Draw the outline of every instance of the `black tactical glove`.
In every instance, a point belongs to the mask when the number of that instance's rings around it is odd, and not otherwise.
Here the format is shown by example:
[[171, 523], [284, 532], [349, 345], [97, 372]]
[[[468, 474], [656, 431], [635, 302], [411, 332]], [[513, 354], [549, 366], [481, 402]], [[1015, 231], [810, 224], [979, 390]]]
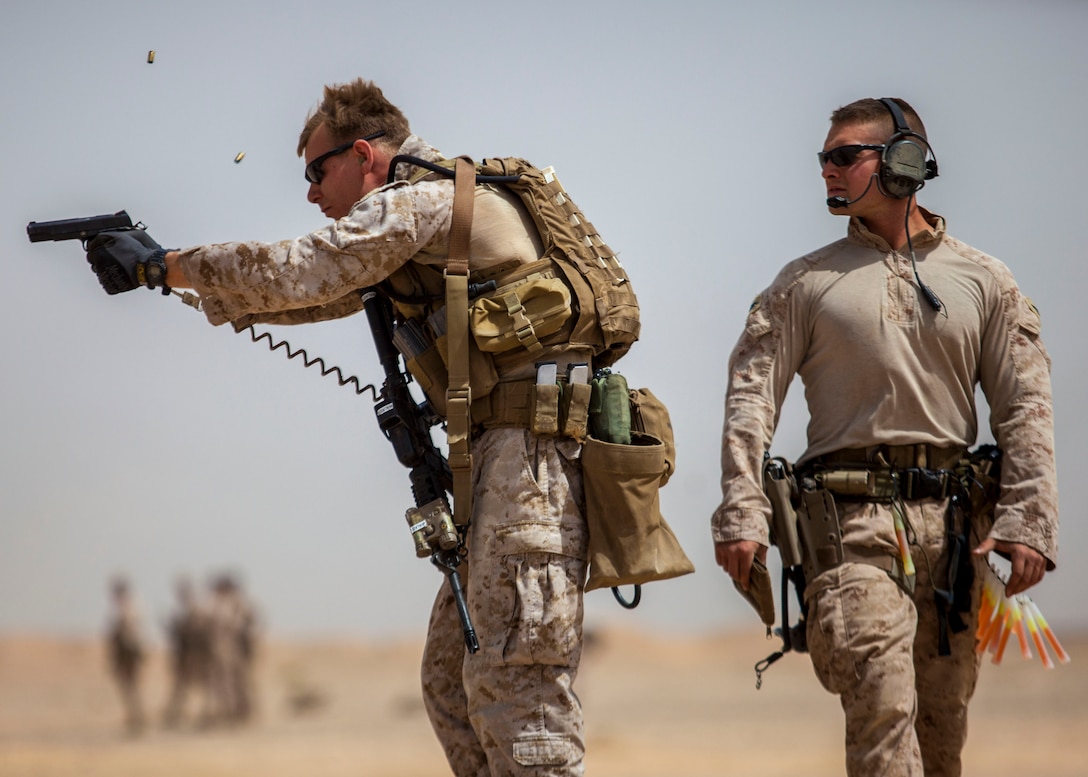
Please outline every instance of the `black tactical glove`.
[[164, 293], [169, 293], [165, 283], [166, 278], [165, 257], [167, 250], [163, 248], [142, 229], [101, 232], [87, 243], [87, 259], [105, 291], [111, 295], [129, 291], [141, 286], [149, 288], [164, 287]]

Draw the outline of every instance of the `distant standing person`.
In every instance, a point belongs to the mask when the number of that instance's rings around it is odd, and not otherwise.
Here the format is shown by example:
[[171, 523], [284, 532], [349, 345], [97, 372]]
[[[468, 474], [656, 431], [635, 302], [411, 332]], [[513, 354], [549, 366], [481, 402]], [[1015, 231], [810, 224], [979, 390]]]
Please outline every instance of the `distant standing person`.
[[211, 676], [211, 623], [209, 609], [199, 596], [188, 578], [182, 578], [176, 583], [177, 609], [167, 625], [168, 637], [171, 655], [172, 690], [164, 715], [164, 725], [177, 726], [185, 716], [187, 701], [194, 695], [198, 697], [203, 709], [196, 720], [207, 723], [211, 714], [210, 680]]
[[[788, 264], [753, 304], [730, 361], [722, 449], [723, 501], [711, 520], [717, 563], [746, 589], [754, 559], [766, 557], [770, 509], [760, 475], [789, 385], [800, 374], [809, 411], [808, 446], [796, 468], [802, 520], [824, 528], [811, 534], [806, 563], [807, 644], [817, 676], [826, 689], [839, 696], [846, 717], [846, 771], [851, 777], [960, 775], [968, 708], [980, 668], [975, 646], [983, 557], [994, 550], [1012, 561], [1005, 593], [1011, 597], [1037, 584], [1057, 558], [1058, 509], [1049, 358], [1040, 338], [1040, 316], [1003, 263], [949, 236], [943, 217], [916, 206], [915, 192], [938, 172], [920, 117], [904, 100], [862, 99], [836, 110], [819, 158], [829, 211], [850, 217], [846, 237]], [[1003, 454], [996, 506], [976, 500], [979, 482], [966, 454], [979, 432], [974, 393], [979, 384], [988, 399], [990, 427]]]
[[140, 733], [143, 729], [145, 722], [140, 690], [140, 677], [146, 654], [142, 627], [142, 619], [128, 581], [119, 577], [112, 582], [111, 589], [112, 606], [107, 633], [107, 654], [111, 671], [118, 685], [123, 706], [126, 726], [131, 733]]
[[220, 722], [235, 723], [245, 722], [252, 716], [252, 683], [256, 649], [256, 611], [245, 596], [236, 580], [231, 575], [222, 575], [214, 583], [210, 615], [210, 632], [211, 686], [215, 702], [215, 716]]

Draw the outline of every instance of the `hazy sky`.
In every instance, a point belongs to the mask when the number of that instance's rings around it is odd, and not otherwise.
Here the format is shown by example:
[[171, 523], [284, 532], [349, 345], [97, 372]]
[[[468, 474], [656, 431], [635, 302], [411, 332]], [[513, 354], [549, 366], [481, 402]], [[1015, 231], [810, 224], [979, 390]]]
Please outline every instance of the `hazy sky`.
[[[727, 360], [750, 302], [785, 262], [842, 236], [847, 221], [828, 214], [816, 160], [832, 109], [860, 97], [903, 96], [924, 117], [942, 172], [920, 195], [921, 204], [946, 216], [951, 234], [1005, 261], [1043, 314], [1045, 341], [1053, 360], [1062, 515], [1060, 566], [1032, 594], [1057, 628], [1084, 627], [1088, 532], [1078, 504], [1088, 431], [1080, 403], [1086, 378], [1083, 245], [1084, 203], [1088, 4], [1077, 2], [673, 2], [423, 3], [14, 1], [0, 10], [0, 139], [10, 155], [0, 189], [0, 283], [9, 299], [0, 309], [4, 372], [0, 410], [0, 630], [87, 633], [102, 627], [107, 579], [116, 572], [130, 574], [152, 619], [169, 612], [173, 579], [235, 569], [258, 600], [269, 628], [283, 635], [421, 636], [441, 575], [414, 554], [403, 515], [411, 500], [407, 477], [375, 423], [371, 400], [205, 319], [175, 299], [142, 290], [114, 298], [102, 293], [77, 242], [29, 244], [26, 223], [128, 210], [164, 247], [294, 237], [322, 226], [294, 152], [299, 129], [326, 84], [370, 77], [407, 113], [414, 131], [449, 155], [518, 155], [556, 168], [566, 187], [628, 268], [643, 309], [643, 339], [618, 367], [635, 386], [648, 386], [672, 408], [679, 471], [662, 494], [663, 511], [698, 568], [695, 575], [646, 587], [640, 608], [623, 612], [606, 590], [587, 594], [587, 623], [690, 632], [758, 623], [713, 562], [708, 519], [719, 500], [719, 441]], [[369, 383], [381, 379], [364, 316], [274, 332]], [[804, 415], [795, 385], [773, 449], [793, 458], [803, 450]]]

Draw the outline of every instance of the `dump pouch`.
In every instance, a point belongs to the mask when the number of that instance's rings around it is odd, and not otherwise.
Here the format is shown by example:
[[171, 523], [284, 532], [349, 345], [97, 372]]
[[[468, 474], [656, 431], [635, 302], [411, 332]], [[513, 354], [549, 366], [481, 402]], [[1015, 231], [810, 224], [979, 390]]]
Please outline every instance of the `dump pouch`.
[[589, 576], [584, 590], [646, 583], [692, 573], [695, 569], [660, 512], [659, 490], [665, 467], [665, 445], [658, 439], [635, 432], [630, 445], [607, 443], [591, 437], [586, 440], [581, 454], [589, 536]]
[[[591, 435], [585, 440], [581, 456], [589, 537], [589, 576], [584, 590], [641, 584], [691, 573], [694, 568], [660, 511], [659, 491], [674, 469], [675, 457], [671, 426], [665, 406], [646, 389], [628, 392], [624, 381], [624, 404], [628, 412], [629, 444], [606, 442]], [[630, 430], [632, 414], [641, 428]], [[650, 430], [661, 432], [668, 442], [652, 434]], [[636, 400], [638, 409], [632, 411], [631, 403]]]

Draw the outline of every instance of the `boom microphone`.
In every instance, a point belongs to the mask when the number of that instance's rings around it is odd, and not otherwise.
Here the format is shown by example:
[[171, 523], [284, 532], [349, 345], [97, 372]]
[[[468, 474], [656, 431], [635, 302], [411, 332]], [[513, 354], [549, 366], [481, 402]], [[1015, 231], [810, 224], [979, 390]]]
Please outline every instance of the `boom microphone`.
[[857, 202], [866, 196], [876, 178], [876, 172], [870, 178], [866, 188], [860, 196], [851, 200], [840, 196], [828, 197], [826, 200], [826, 205], [831, 208], [839, 209], [847, 207]]

